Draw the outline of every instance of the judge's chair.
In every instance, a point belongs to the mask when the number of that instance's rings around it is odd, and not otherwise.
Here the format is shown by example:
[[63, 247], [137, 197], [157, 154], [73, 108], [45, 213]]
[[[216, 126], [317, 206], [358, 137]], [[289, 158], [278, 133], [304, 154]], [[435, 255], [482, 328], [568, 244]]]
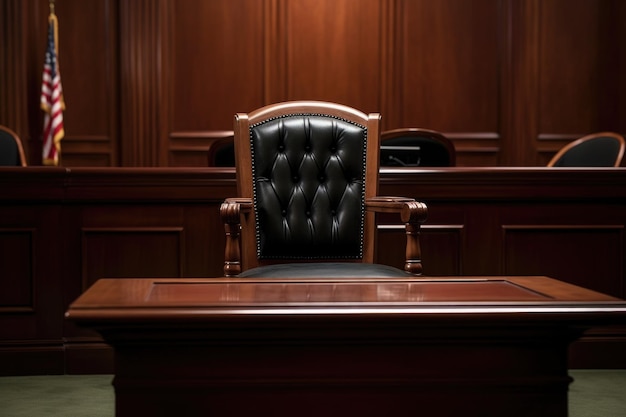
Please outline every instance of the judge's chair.
[[623, 158], [625, 149], [625, 140], [623, 136], [619, 134], [611, 132], [601, 132], [588, 135], [569, 143], [559, 150], [548, 163], [547, 167], [620, 167]]
[[[427, 210], [426, 205], [411, 198], [378, 196], [379, 142], [379, 113], [366, 114], [350, 107], [332, 103], [312, 101], [294, 101], [270, 105], [245, 114], [236, 114], [234, 122], [234, 135], [238, 197], [226, 199], [220, 210], [226, 233], [224, 276], [261, 278], [274, 277], [309, 278], [324, 277], [356, 277], [360, 278], [401, 277], [420, 275], [422, 270], [419, 241], [420, 225], [426, 220]], [[395, 213], [406, 228], [406, 264], [393, 267], [375, 263], [375, 213]]]
[[385, 166], [398, 167], [398, 166], [447, 167], [456, 166], [456, 151], [453, 142], [441, 133], [433, 130], [420, 128], [400, 128], [398, 129], [388, 130], [381, 133], [381, 151], [380, 162], [381, 166]]
[[23, 148], [19, 136], [12, 130], [4, 126], [0, 125], [0, 166], [26, 166], [27, 164]]

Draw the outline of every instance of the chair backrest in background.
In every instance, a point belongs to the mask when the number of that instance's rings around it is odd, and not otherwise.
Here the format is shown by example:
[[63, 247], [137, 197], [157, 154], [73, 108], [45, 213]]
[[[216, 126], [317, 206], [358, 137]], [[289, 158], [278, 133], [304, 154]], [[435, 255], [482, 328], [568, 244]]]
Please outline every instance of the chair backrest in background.
[[21, 141], [17, 134], [7, 127], [0, 126], [0, 166], [26, 166], [26, 160]]
[[549, 161], [547, 167], [616, 167], [620, 166], [623, 158], [625, 147], [625, 141], [622, 135], [612, 132], [600, 132], [588, 135], [567, 144]]
[[433, 130], [418, 128], [402, 128], [385, 131], [381, 133], [381, 141], [380, 166], [418, 166], [433, 167], [456, 166], [456, 154], [453, 142], [439, 132]]

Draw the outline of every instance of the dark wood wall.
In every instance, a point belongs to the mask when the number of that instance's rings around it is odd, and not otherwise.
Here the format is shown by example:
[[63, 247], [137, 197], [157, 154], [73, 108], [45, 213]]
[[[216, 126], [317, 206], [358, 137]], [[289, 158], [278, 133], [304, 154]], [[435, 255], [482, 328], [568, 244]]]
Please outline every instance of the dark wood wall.
[[[232, 129], [232, 115], [282, 100], [309, 99], [336, 101], [369, 112], [381, 112], [384, 129], [420, 126], [442, 131], [454, 140], [460, 166], [543, 166], [564, 143], [590, 132], [609, 130], [626, 133], [626, 2], [619, 0], [132, 0], [57, 0], [56, 7], [60, 28], [59, 58], [67, 108], [65, 114], [66, 136], [62, 143], [62, 165], [71, 167], [158, 166], [205, 166], [207, 145], [222, 131]], [[18, 132], [24, 141], [30, 165], [40, 165], [42, 116], [38, 103], [46, 37], [48, 3], [43, 0], [0, 0], [0, 25], [3, 44], [0, 53], [0, 122]]]
[[[111, 372], [111, 351], [95, 333], [79, 329], [62, 318], [70, 303], [100, 278], [157, 277], [220, 277], [223, 273], [225, 234], [218, 210], [225, 197], [236, 196], [235, 170], [214, 168], [103, 168], [1, 167], [0, 172], [0, 336], [0, 375], [19, 374], [82, 373]], [[626, 298], [626, 168], [588, 170], [543, 168], [461, 168], [382, 170], [379, 194], [409, 196], [428, 203], [429, 216], [420, 236], [425, 276], [545, 275], [617, 297]], [[570, 367], [625, 368], [626, 327], [594, 330], [571, 349]], [[396, 216], [379, 218], [377, 262], [400, 267], [404, 264], [405, 229]]]

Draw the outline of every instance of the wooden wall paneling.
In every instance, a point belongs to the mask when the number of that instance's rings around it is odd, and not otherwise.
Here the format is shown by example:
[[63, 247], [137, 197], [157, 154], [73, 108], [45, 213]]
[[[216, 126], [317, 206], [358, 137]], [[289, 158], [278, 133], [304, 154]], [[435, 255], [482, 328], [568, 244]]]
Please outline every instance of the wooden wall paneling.
[[[503, 275], [514, 270], [515, 274], [530, 275], [546, 275], [617, 297], [624, 297], [622, 279], [624, 267], [623, 225], [534, 225], [503, 225]], [[586, 256], [589, 247], [593, 247], [594, 256]]]
[[497, 165], [502, 166], [525, 166], [544, 165], [546, 164], [537, 160], [535, 140], [538, 133], [538, 113], [535, 106], [538, 101], [538, 77], [540, 64], [538, 51], [539, 41], [539, 6], [540, 0], [510, 0], [503, 2], [503, 24], [501, 45], [502, 55], [501, 59], [502, 67], [502, 111], [501, 115], [502, 143], [502, 153]]
[[542, 161], [548, 160], [557, 150], [568, 142], [589, 133], [605, 130], [613, 130], [617, 123], [618, 95], [615, 86], [620, 84], [617, 63], [617, 50], [619, 42], [616, 37], [613, 2], [552, 0], [540, 2], [539, 22], [540, 30], [540, 43], [536, 49], [541, 63], [539, 77], [539, 97], [536, 106], [539, 117], [539, 133], [537, 146], [542, 154]]
[[[100, 278], [147, 277], [155, 277], [175, 278], [184, 276], [185, 243], [184, 228], [180, 227], [107, 227], [103, 228], [82, 228], [82, 248], [81, 257], [83, 268], [83, 292]], [[129, 209], [124, 208], [125, 213]]]
[[121, 166], [167, 166], [167, 134], [169, 130], [167, 114], [169, 102], [168, 91], [165, 79], [169, 72], [167, 63], [169, 58], [168, 39], [168, 28], [170, 13], [170, 3], [163, 0], [139, 0], [131, 2], [119, 2], [119, 26], [121, 42], [120, 55], [120, 78], [121, 146]]
[[103, 0], [86, 2], [78, 0], [67, 0], [56, 4], [55, 8], [59, 22], [59, 40], [58, 53], [59, 65], [66, 109], [63, 115], [65, 135], [61, 143], [60, 166], [118, 166], [119, 123], [118, 92], [118, 62], [117, 1]]
[[247, 112], [263, 105], [267, 95], [268, 69], [264, 61], [269, 53], [267, 37], [271, 35], [273, 25], [272, 17], [276, 10], [269, 10], [268, 1], [237, 0], [230, 2], [216, 2], [196, 1], [172, 2], [172, 20], [170, 49], [172, 58], [168, 61], [170, 70], [168, 90], [172, 98], [168, 116], [170, 121], [168, 166], [207, 166], [207, 151], [212, 141], [223, 136], [225, 131], [232, 131], [234, 113]]
[[214, 1], [190, 0], [182, 2], [173, 2], [171, 55], [171, 78], [172, 104], [171, 108], [172, 134], [189, 131], [215, 131], [232, 130], [234, 113], [247, 112], [264, 105], [264, 81], [266, 76], [264, 66], [264, 28], [268, 18], [264, 13], [264, 2], [252, 0]]
[[7, 312], [34, 312], [34, 277], [32, 269], [34, 262], [33, 255], [36, 229], [28, 228], [7, 228], [0, 228], [0, 245], [3, 249], [0, 253], [0, 262], [3, 272], [0, 278], [0, 311]]
[[60, 215], [60, 206], [56, 204], [46, 204], [36, 205], [3, 203], [3, 215], [0, 224], [0, 245], [3, 249], [0, 258], [0, 358], [0, 375], [38, 374], [42, 373], [59, 374], [64, 372], [62, 329], [64, 307], [63, 302], [60, 268], [61, 250], [55, 243], [61, 230], [58, 220]]
[[195, 131], [175, 132], [170, 134], [169, 166], [176, 167], [195, 166], [204, 167], [208, 167], [208, 152], [213, 144], [226, 138], [233, 136], [234, 132], [231, 130], [217, 131]]
[[[399, 1], [395, 13], [395, 48], [394, 55], [397, 64], [395, 79], [396, 84], [389, 101], [394, 102], [398, 114], [394, 116], [395, 127], [423, 127], [457, 135], [454, 139], [460, 166], [466, 163], [464, 154], [485, 146], [492, 151], [499, 148], [499, 92], [500, 86], [499, 55], [500, 21], [499, 1], [483, 0], [468, 2], [448, 0], [434, 2], [433, 1]], [[498, 153], [482, 152], [482, 162], [489, 165], [497, 165]], [[465, 144], [465, 138], [472, 139], [472, 143]]]
[[61, 202], [66, 171], [60, 168], [22, 167], [1, 167], [0, 172], [0, 243], [3, 254], [0, 263], [0, 343], [0, 375], [53, 374], [63, 373], [64, 358], [62, 332], [64, 305], [61, 267], [63, 255], [62, 248], [56, 243], [63, 232], [61, 217]]
[[[618, 77], [617, 91], [619, 92], [617, 124], [616, 131], [626, 135], [626, 76], [622, 75], [626, 73], [626, 25], [618, 23], [614, 26], [616, 29], [616, 39], [617, 51], [615, 55], [618, 61], [617, 66], [618, 72], [621, 76]], [[614, 21], [621, 22], [626, 22], [626, 2], [618, 0], [614, 0], [615, 10]]]
[[[62, 318], [64, 309], [98, 277], [106, 275], [213, 277], [223, 274], [224, 232], [218, 209], [224, 198], [233, 196], [236, 188], [234, 169], [217, 168], [105, 168], [2, 168], [0, 172], [0, 243], [12, 246], [0, 261], [0, 373], [22, 372], [69, 373], [106, 372], [113, 362], [108, 347], [96, 335], [76, 329]], [[624, 264], [624, 237], [626, 197], [626, 169], [575, 170], [484, 168], [443, 168], [417, 170], [385, 169], [381, 174], [380, 195], [405, 195], [428, 203], [429, 215], [421, 237], [425, 275], [468, 275], [529, 274], [548, 275], [624, 298], [626, 294], [626, 268]], [[392, 226], [398, 219], [382, 216], [378, 249], [379, 260], [393, 265], [403, 261], [403, 229]], [[618, 331], [603, 331], [592, 336], [575, 355], [591, 359], [624, 343]], [[15, 284], [4, 281], [9, 274], [21, 277]], [[34, 302], [28, 305], [25, 295], [30, 289]]]
[[0, 124], [8, 127], [16, 132], [22, 138], [25, 154], [30, 162], [29, 142], [27, 138], [28, 129], [27, 110], [28, 105], [27, 98], [26, 45], [27, 45], [26, 4], [19, 0], [1, 0], [0, 5], [0, 36], [3, 45], [0, 49], [0, 104]]
[[288, 100], [287, 90], [288, 90], [287, 44], [286, 9], [285, 4], [288, 0], [264, 0], [264, 23], [263, 27], [264, 49], [263, 57], [264, 61], [263, 73], [264, 71], [263, 90], [264, 98], [263, 103], [268, 104], [282, 102]]
[[396, 56], [397, 50], [393, 47], [396, 43], [395, 36], [395, 29], [397, 15], [395, 11], [398, 3], [394, 1], [382, 1], [381, 6], [380, 24], [381, 26], [381, 57], [380, 74], [381, 84], [380, 107], [378, 111], [381, 115], [381, 131], [390, 130], [389, 126], [397, 126], [398, 110], [399, 103], [394, 98], [396, 94], [395, 89], [397, 84], [396, 79], [396, 70], [398, 57]]
[[0, 118], [0, 124], [6, 125], [17, 133], [22, 140], [28, 165], [41, 165], [41, 135], [43, 120], [40, 104], [41, 85], [47, 28], [48, 2], [26, 2], [18, 0], [0, 0], [0, 21], [2, 44], [0, 51]]
[[[422, 253], [423, 276], [439, 276], [462, 275], [462, 246], [464, 229], [462, 225], [423, 225], [420, 234], [420, 242]], [[402, 243], [406, 238], [404, 225], [379, 225], [377, 231], [377, 239], [376, 258], [379, 263], [396, 267], [402, 268], [406, 259], [405, 254], [402, 250]]]
[[381, 74], [382, 28], [381, 24], [382, 2], [378, 0], [348, 0], [334, 1], [302, 0], [297, 2], [285, 1], [280, 4], [285, 8], [287, 83], [287, 100], [320, 100], [336, 102], [354, 107], [365, 112], [380, 112], [381, 100]]
[[608, 75], [607, 68], [603, 62], [602, 45], [606, 43], [605, 35], [610, 24], [602, 12], [603, 2], [553, 0], [548, 2], [540, 2], [540, 44], [536, 51], [540, 54], [541, 65], [539, 97], [540, 133], [552, 133], [571, 134], [571, 139], [594, 130], [597, 123], [597, 108], [595, 104], [599, 104], [600, 95], [607, 94], [602, 87], [602, 80]]

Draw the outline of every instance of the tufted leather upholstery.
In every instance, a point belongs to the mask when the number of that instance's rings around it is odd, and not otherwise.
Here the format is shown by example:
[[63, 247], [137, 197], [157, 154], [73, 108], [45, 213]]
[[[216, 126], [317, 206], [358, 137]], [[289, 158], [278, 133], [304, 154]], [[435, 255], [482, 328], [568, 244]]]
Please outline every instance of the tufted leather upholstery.
[[[366, 114], [355, 109], [333, 103], [306, 101], [297, 101], [269, 105], [249, 113], [240, 113], [235, 116], [234, 136], [238, 197], [226, 199], [220, 210], [226, 233], [224, 275], [248, 277], [402, 277], [421, 274], [419, 239], [420, 224], [426, 219], [426, 205], [411, 198], [378, 196], [379, 132], [380, 116], [376, 113]], [[404, 270], [375, 263], [376, 212], [397, 213], [405, 226], [406, 245]]]
[[364, 205], [365, 142], [367, 137], [366, 128], [340, 119], [313, 115], [290, 115], [266, 121], [250, 128], [253, 167], [255, 208], [257, 221], [257, 255], [261, 258], [297, 258], [301, 259], [336, 258], [360, 258], [362, 254], [362, 240]]

